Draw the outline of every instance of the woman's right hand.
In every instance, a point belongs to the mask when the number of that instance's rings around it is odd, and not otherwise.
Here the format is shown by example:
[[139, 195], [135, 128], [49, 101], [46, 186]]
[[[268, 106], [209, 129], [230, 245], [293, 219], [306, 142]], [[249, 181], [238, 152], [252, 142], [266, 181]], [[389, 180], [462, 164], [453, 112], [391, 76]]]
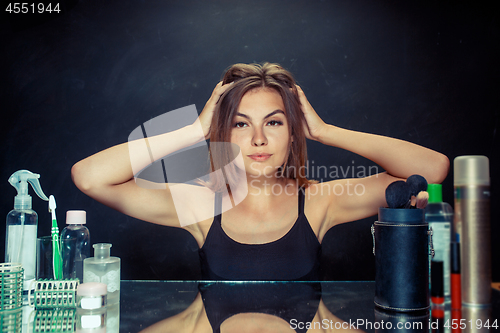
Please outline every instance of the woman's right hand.
[[216, 106], [219, 101], [221, 96], [225, 93], [234, 82], [227, 84], [223, 85], [221, 80], [216, 86], [212, 93], [211, 97], [209, 99], [206, 103], [199, 117], [200, 122], [202, 127], [205, 139], [208, 139], [210, 135], [210, 128], [213, 116]]

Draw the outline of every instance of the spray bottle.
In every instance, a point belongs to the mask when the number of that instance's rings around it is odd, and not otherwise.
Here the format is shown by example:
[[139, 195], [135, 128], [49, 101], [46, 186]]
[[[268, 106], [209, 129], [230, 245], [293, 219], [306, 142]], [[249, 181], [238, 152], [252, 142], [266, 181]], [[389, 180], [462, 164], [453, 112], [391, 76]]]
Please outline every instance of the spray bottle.
[[462, 304], [470, 306], [486, 306], [491, 304], [491, 282], [492, 278], [491, 267], [491, 234], [490, 211], [490, 183], [489, 160], [486, 156], [474, 155], [456, 157], [454, 161], [454, 176], [456, 224], [455, 228], [461, 249], [461, 288]]
[[28, 193], [28, 182], [32, 186], [36, 194], [45, 201], [49, 200], [43, 192], [38, 179], [40, 175], [31, 172], [27, 170], [20, 170], [11, 175], [8, 181], [17, 191], [17, 195], [14, 200], [14, 209], [8, 213], [6, 220], [6, 238], [5, 261], [13, 263], [21, 263], [24, 270], [24, 282], [23, 293], [26, 297], [31, 283], [35, 279], [36, 265], [36, 250], [37, 228], [38, 216], [36, 212], [32, 210], [32, 201], [31, 197]]

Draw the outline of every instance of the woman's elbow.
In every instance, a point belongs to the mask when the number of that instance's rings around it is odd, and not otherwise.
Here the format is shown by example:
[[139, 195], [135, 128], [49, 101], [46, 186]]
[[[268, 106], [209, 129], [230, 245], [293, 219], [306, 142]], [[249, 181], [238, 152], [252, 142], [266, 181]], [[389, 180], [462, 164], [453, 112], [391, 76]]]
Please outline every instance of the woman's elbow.
[[431, 175], [432, 175], [428, 181], [429, 183], [438, 184], [442, 183], [448, 175], [450, 166], [450, 162], [447, 156], [439, 153], [439, 154], [436, 159], [432, 165]]
[[81, 191], [85, 193], [89, 193], [93, 187], [89, 173], [90, 173], [88, 169], [85, 165], [84, 161], [80, 161], [73, 165], [71, 169], [71, 177], [74, 183]]

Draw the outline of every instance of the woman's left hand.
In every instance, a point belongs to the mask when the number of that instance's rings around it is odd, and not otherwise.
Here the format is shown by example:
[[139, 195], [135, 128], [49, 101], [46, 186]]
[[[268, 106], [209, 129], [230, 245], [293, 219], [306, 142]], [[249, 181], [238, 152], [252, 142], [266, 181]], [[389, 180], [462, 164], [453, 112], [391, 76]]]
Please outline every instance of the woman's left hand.
[[300, 86], [296, 85], [301, 106], [302, 111], [304, 114], [306, 121], [306, 123], [304, 127], [304, 131], [307, 138], [318, 141], [327, 124], [320, 118], [316, 112], [307, 99], [303, 91]]

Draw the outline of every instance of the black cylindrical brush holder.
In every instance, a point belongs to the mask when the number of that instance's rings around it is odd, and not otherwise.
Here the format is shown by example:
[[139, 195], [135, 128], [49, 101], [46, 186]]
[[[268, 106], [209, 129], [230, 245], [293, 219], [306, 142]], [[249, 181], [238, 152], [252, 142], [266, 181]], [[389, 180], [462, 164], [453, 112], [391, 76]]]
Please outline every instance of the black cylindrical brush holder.
[[399, 312], [423, 311], [429, 309], [429, 248], [430, 237], [428, 227], [424, 217], [424, 209], [400, 209], [380, 208], [378, 218], [372, 227], [374, 251], [376, 266], [376, 273], [375, 304], [382, 309]]
[[415, 312], [408, 313], [388, 311], [378, 308], [376, 308], [374, 312], [375, 316], [375, 323], [379, 323], [378, 327], [375, 327], [375, 333], [429, 333], [430, 331], [429, 319], [431, 319], [429, 311]]

